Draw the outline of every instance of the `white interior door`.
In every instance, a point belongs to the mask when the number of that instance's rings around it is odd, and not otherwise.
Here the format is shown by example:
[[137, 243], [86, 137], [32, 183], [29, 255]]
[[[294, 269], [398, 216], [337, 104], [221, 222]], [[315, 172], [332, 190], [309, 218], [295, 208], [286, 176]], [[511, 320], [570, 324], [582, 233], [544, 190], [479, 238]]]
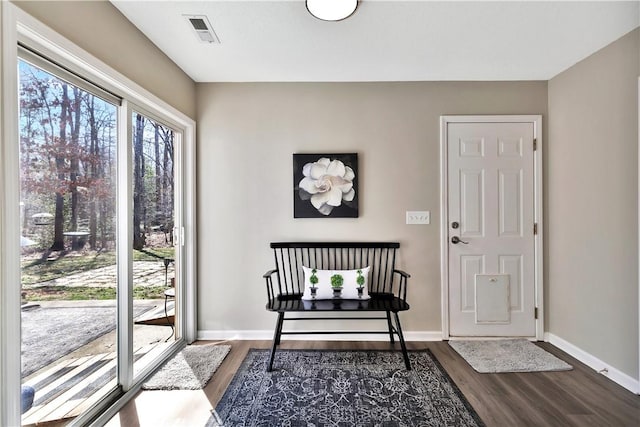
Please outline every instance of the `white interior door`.
[[513, 336], [532, 337], [536, 335], [535, 242], [534, 230], [535, 210], [534, 122], [507, 122], [450, 122], [446, 124], [447, 176], [447, 232], [443, 234], [447, 240], [449, 336]]

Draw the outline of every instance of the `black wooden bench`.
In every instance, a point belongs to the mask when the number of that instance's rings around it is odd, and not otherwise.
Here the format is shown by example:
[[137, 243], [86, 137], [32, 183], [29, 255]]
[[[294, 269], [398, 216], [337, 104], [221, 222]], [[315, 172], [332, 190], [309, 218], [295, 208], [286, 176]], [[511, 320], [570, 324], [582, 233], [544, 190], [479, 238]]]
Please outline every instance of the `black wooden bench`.
[[[409, 274], [395, 268], [396, 252], [401, 244], [394, 242], [277, 242], [270, 245], [274, 252], [276, 268], [264, 274], [268, 297], [267, 310], [278, 313], [268, 370], [272, 371], [276, 348], [280, 343], [282, 335], [305, 334], [388, 334], [392, 345], [394, 341], [394, 334], [398, 336], [407, 370], [411, 369], [398, 313], [409, 309], [406, 299], [406, 287]], [[370, 300], [344, 299], [336, 299], [309, 301], [301, 299], [306, 285], [302, 266], [324, 270], [355, 270], [370, 267], [368, 285]], [[282, 331], [284, 320], [340, 320], [386, 320], [388, 330], [380, 331]], [[285, 317], [285, 313], [320, 313], [322, 312], [380, 312], [385, 313], [385, 317], [315, 317]]]

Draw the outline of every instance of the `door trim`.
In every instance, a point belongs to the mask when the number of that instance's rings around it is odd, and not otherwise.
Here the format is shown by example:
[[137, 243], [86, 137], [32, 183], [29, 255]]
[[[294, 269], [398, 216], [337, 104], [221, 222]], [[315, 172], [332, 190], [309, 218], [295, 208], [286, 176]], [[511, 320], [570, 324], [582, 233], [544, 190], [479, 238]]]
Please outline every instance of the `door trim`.
[[537, 144], [537, 148], [534, 154], [534, 220], [537, 224], [537, 233], [534, 237], [534, 281], [535, 303], [538, 310], [538, 317], [536, 321], [536, 339], [542, 341], [544, 337], [544, 322], [545, 312], [544, 308], [543, 269], [543, 236], [544, 232], [543, 219], [543, 192], [542, 169], [543, 150], [542, 131], [542, 115], [447, 115], [440, 117], [440, 230], [441, 256], [441, 306], [442, 336], [443, 340], [449, 340], [450, 323], [449, 314], [449, 285], [448, 262], [449, 255], [448, 234], [448, 179], [447, 128], [449, 123], [532, 123], [534, 127], [534, 137]]

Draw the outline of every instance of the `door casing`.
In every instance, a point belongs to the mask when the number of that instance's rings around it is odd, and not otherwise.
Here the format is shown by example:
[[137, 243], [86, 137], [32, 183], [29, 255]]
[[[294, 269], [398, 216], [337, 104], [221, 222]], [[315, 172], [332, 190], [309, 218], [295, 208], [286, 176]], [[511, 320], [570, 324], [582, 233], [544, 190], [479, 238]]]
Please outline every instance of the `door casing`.
[[449, 123], [503, 123], [526, 122], [533, 124], [536, 147], [534, 154], [534, 220], [537, 225], [537, 233], [534, 237], [534, 276], [535, 302], [537, 310], [536, 329], [536, 339], [542, 341], [544, 333], [543, 276], [543, 236], [544, 232], [543, 215], [542, 154], [543, 150], [542, 131], [542, 115], [457, 115], [455, 116], [441, 116], [440, 125], [440, 164], [441, 198], [440, 203], [441, 211], [440, 219], [441, 261], [441, 301], [442, 335], [444, 340], [450, 340], [449, 301], [449, 275], [448, 264], [449, 260], [448, 223], [448, 174], [447, 131]]

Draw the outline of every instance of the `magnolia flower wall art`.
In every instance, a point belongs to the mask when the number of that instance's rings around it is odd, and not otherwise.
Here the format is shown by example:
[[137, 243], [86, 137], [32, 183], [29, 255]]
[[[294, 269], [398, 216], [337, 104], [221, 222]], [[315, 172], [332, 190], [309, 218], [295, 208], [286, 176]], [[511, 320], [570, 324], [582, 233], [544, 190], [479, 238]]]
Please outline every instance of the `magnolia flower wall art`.
[[357, 185], [358, 181], [357, 154], [352, 153], [348, 154], [293, 154], [294, 182], [294, 218], [354, 217], [358, 217], [358, 192]]

